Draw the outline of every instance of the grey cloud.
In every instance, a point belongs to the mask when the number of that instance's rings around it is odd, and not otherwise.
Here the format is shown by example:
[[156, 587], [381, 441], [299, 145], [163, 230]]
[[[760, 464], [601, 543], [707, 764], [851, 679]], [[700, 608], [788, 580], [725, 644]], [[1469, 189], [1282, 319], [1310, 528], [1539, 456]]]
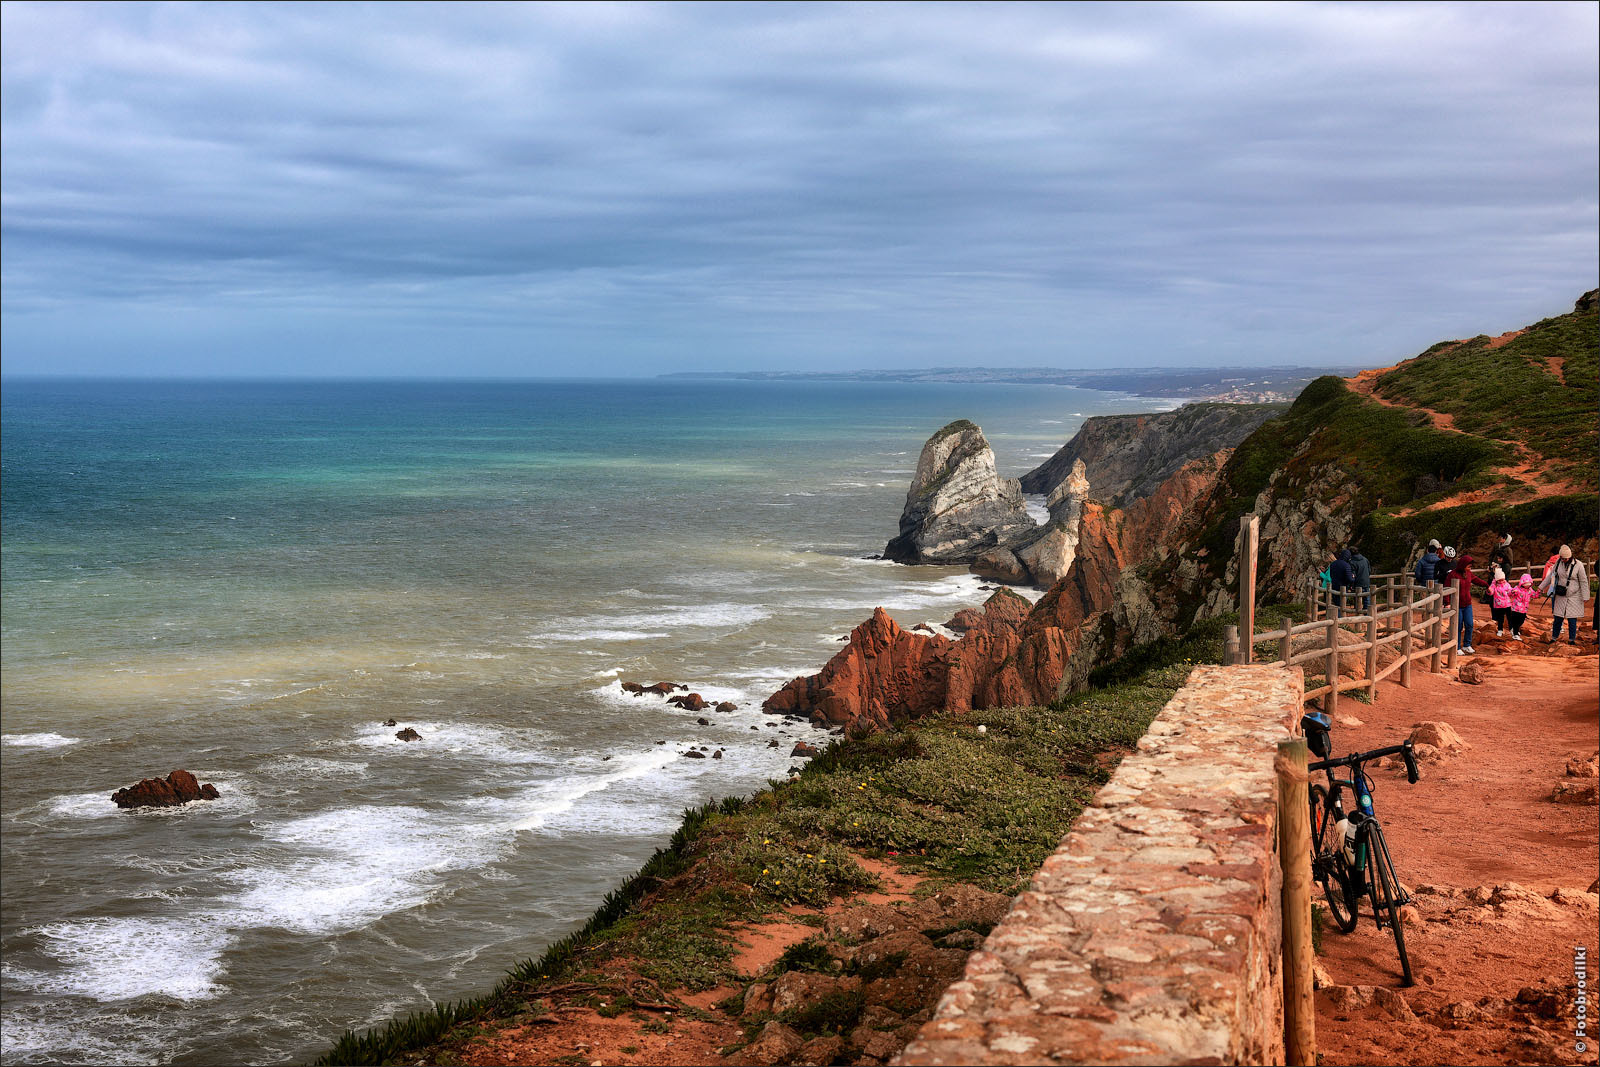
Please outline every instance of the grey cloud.
[[[151, 307], [189, 308], [253, 338], [264, 314], [346, 323], [331, 336], [385, 321], [432, 322], [485, 337], [480, 373], [547, 371], [515, 353], [548, 346], [593, 353], [597, 369], [619, 372], [782, 361], [927, 364], [973, 358], [1053, 364], [1235, 359], [1366, 359], [1362, 344], [1403, 345], [1551, 313], [1593, 281], [1597, 223], [1595, 9], [1589, 5], [713, 5], [73, 6], [6, 4], [4, 11], [4, 320], [8, 373], [90, 347], [73, 333], [75, 318], [147, 324]], [[130, 370], [162, 370], [148, 353], [182, 348], [182, 334], [143, 345], [129, 334]], [[266, 350], [240, 343], [241, 373], [258, 369]]]

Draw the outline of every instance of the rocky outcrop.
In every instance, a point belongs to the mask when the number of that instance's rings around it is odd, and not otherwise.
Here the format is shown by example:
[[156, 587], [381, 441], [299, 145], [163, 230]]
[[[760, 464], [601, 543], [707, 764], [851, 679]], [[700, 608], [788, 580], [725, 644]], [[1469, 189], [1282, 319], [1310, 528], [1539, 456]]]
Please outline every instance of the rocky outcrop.
[[1171, 412], [1093, 417], [1086, 420], [1075, 436], [1047, 461], [1020, 478], [1023, 493], [1052, 495], [1072, 474], [1076, 465], [1082, 463], [1087, 474], [1086, 495], [1121, 507], [1154, 493], [1162, 483], [1190, 462], [1237, 445], [1267, 419], [1284, 410], [1283, 405], [1204, 403], [1187, 404]]
[[903, 563], [971, 563], [986, 550], [1014, 543], [1034, 535], [1037, 525], [1027, 512], [1016, 480], [999, 477], [992, 451], [980, 428], [965, 419], [947, 424], [924, 444], [900, 520], [900, 534], [886, 545], [884, 557]]
[[1168, 538], [1180, 535], [1195, 499], [1211, 489], [1225, 456], [1218, 455], [1189, 464], [1153, 495], [1123, 510], [1092, 501], [1082, 502], [1074, 557], [1066, 573], [1035, 606], [1006, 589], [992, 595], [979, 617], [964, 616], [965, 632], [959, 640], [904, 630], [882, 608], [852, 633], [846, 646], [815, 676], [794, 679], [764, 704], [770, 712], [803, 714], [854, 734], [867, 733], [938, 711], [1045, 704], [1082, 685], [1095, 665], [1133, 644], [1162, 636], [1162, 617], [1135, 567], [1167, 550]]
[[111, 795], [111, 799], [119, 808], [132, 808], [149, 806], [160, 807], [177, 806], [198, 800], [217, 800], [220, 794], [214, 785], [207, 783], [202, 786], [190, 772], [180, 769], [172, 772], [164, 779], [145, 779], [132, 786], [117, 791]]

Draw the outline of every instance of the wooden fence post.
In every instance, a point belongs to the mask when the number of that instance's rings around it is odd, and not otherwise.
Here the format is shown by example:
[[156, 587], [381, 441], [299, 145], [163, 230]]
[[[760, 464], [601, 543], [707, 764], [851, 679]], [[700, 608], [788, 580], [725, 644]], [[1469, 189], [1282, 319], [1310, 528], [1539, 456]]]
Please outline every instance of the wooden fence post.
[[1413, 642], [1413, 629], [1414, 619], [1411, 599], [1412, 585], [1409, 576], [1405, 582], [1403, 590], [1406, 600], [1402, 610], [1403, 635], [1401, 641], [1402, 663], [1400, 669], [1400, 685], [1405, 688], [1411, 688], [1411, 661]]
[[1285, 618], [1284, 625], [1284, 632], [1280, 640], [1280, 657], [1284, 666], [1288, 666], [1293, 653], [1292, 648], [1292, 621]]
[[1448, 604], [1445, 631], [1445, 665], [1447, 670], [1453, 671], [1456, 665], [1458, 642], [1457, 632], [1460, 625], [1460, 607], [1458, 601], [1458, 588], [1453, 582], [1451, 587], [1445, 590], [1444, 597]]
[[1438, 583], [1431, 581], [1426, 586], [1429, 596], [1433, 598], [1429, 605], [1429, 642], [1431, 649], [1430, 672], [1436, 674], [1441, 672], [1441, 644], [1440, 635], [1442, 607], [1442, 597], [1438, 589]]
[[1241, 663], [1239, 646], [1240, 638], [1240, 627], [1230, 625], [1224, 628], [1224, 665], [1236, 665]]
[[1317, 622], [1317, 579], [1313, 577], [1307, 579], [1306, 606], [1306, 622]]
[[1378, 648], [1377, 643], [1379, 630], [1375, 605], [1366, 618], [1366, 637], [1368, 644], [1366, 652], [1366, 665], [1369, 702], [1376, 704], [1378, 697], [1377, 679], [1378, 659]]
[[1281, 895], [1285, 1063], [1299, 1065], [1316, 1064], [1315, 1017], [1312, 970], [1311, 915], [1311, 850], [1308, 797], [1307, 746], [1303, 736], [1279, 742], [1275, 764], [1278, 780], [1278, 845], [1282, 874]]
[[1241, 519], [1241, 553], [1239, 614], [1242, 637], [1242, 663], [1249, 664], [1253, 659], [1256, 575], [1259, 538], [1260, 516], [1251, 515]]
[[1339, 631], [1336, 619], [1330, 615], [1327, 621], [1327, 639], [1329, 647], [1326, 671], [1329, 690], [1324, 701], [1324, 709], [1331, 719], [1337, 708], [1339, 693], [1338, 687], [1339, 673], [1338, 635]]

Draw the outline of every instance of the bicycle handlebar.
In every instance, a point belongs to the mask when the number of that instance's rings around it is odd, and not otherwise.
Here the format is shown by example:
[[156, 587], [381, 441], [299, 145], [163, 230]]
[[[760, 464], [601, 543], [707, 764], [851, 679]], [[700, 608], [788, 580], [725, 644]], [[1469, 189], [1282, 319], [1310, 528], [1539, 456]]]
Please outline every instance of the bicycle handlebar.
[[1412, 743], [1409, 739], [1401, 744], [1336, 758], [1308, 763], [1308, 771], [1331, 770], [1338, 767], [1346, 767], [1359, 768], [1360, 764], [1387, 756], [1400, 755], [1403, 759], [1406, 767], [1408, 783], [1415, 784], [1419, 777]]

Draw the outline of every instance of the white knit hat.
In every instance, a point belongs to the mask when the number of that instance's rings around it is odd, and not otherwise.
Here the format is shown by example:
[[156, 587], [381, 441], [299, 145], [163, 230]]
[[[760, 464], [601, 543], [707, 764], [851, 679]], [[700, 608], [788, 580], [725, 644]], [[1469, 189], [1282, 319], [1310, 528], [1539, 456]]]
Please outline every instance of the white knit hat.
[[1456, 558], [1457, 553], [1453, 546], [1446, 546], [1442, 552], [1443, 558], [1452, 559]]

